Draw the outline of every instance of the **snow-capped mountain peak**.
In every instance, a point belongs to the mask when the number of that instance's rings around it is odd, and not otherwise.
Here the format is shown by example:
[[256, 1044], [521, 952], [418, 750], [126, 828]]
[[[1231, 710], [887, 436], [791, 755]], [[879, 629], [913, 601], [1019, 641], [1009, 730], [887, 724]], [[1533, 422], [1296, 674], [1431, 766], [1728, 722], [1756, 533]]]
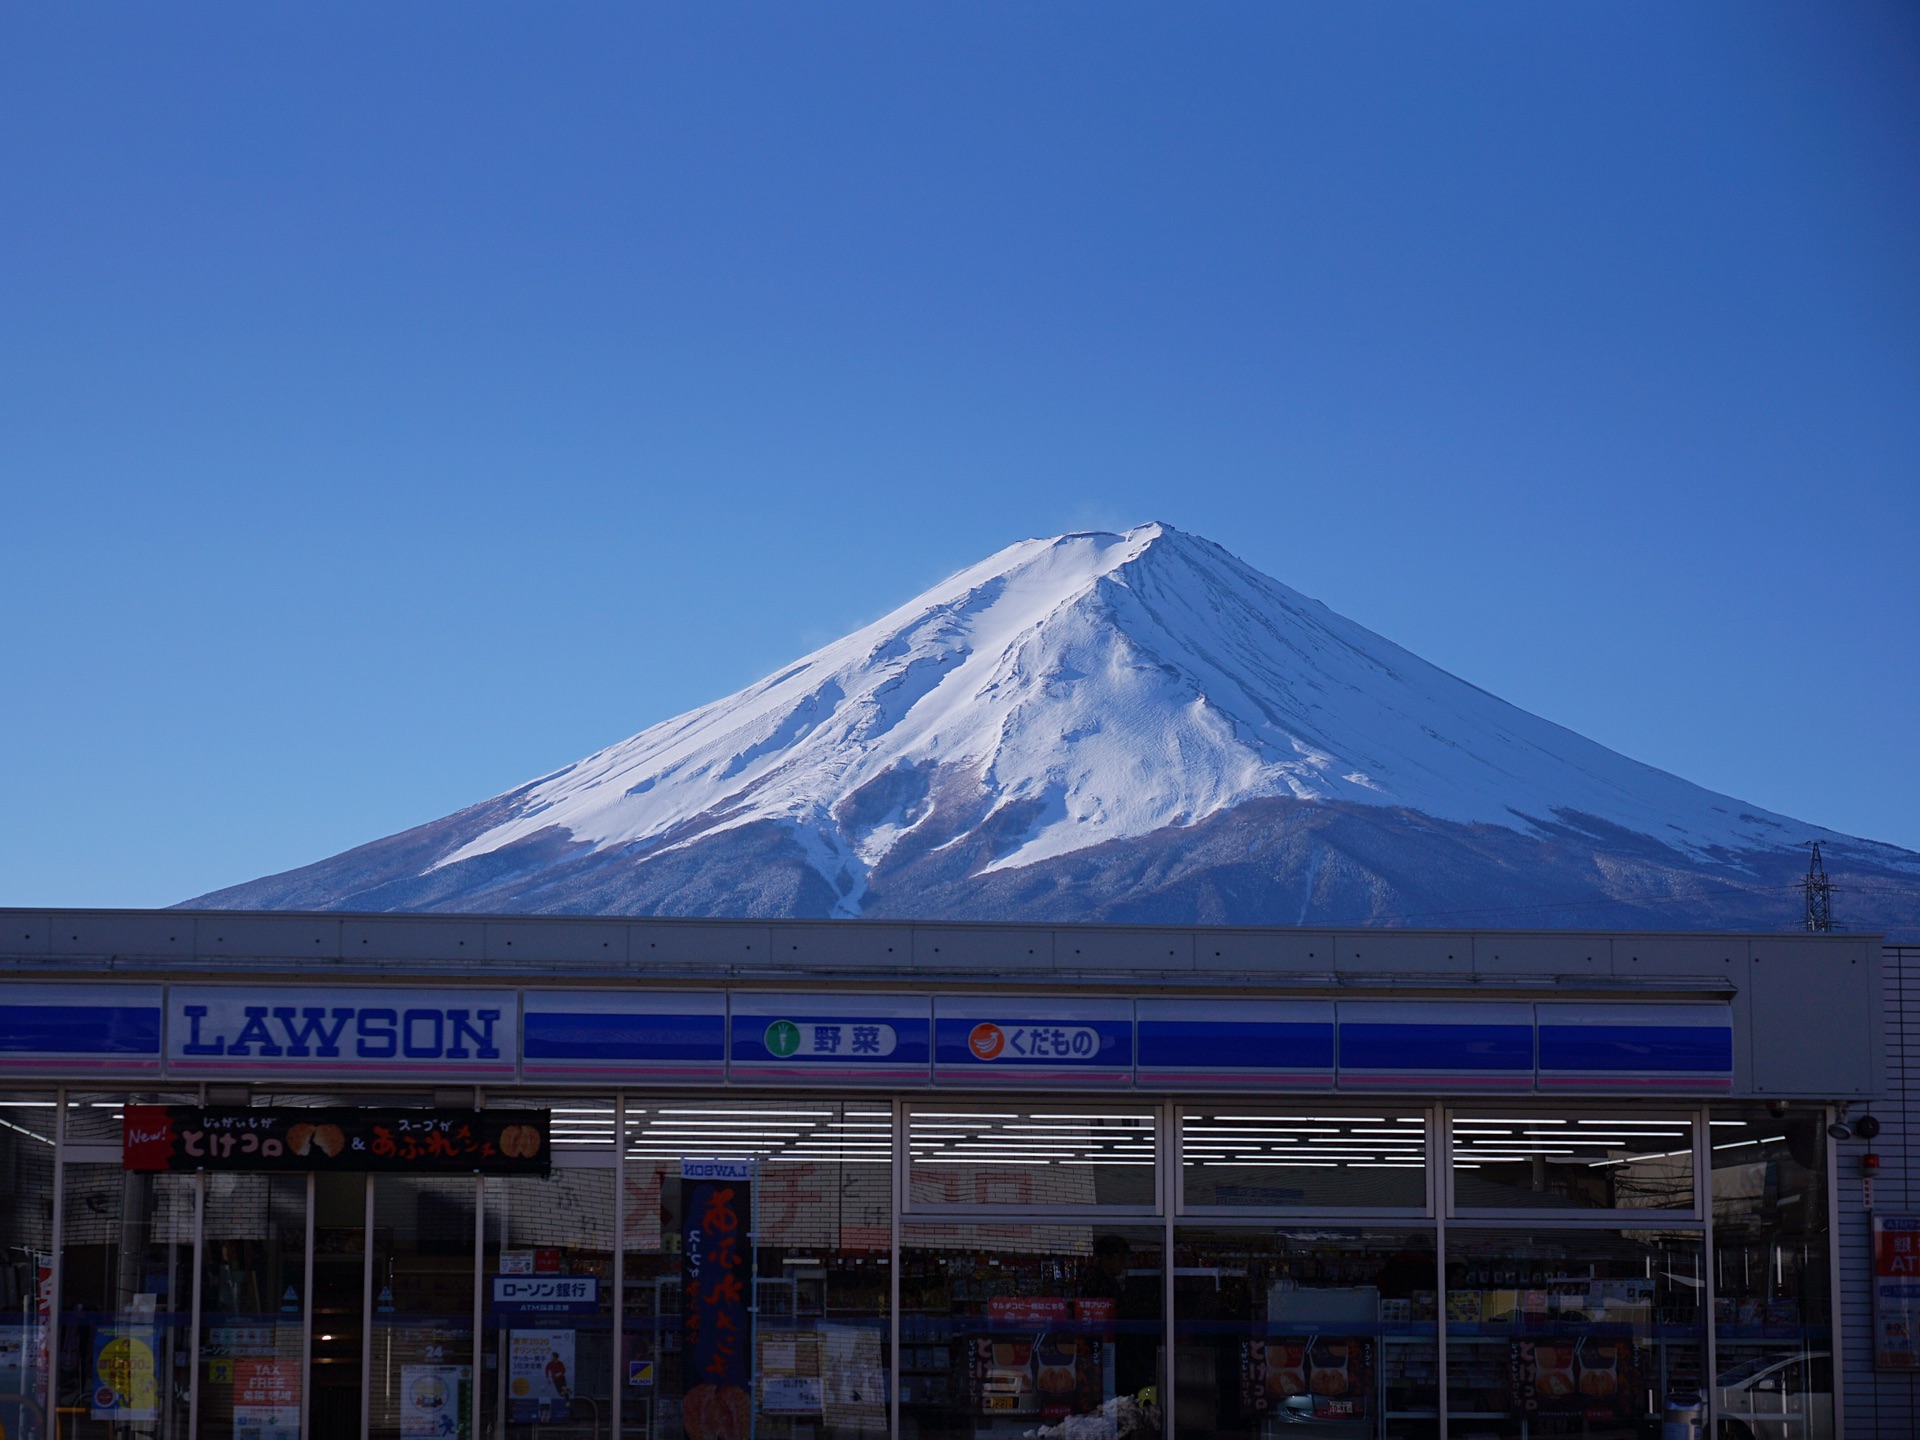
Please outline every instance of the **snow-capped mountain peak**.
[[544, 836], [597, 850], [639, 846], [655, 854], [765, 821], [788, 830], [839, 897], [839, 913], [859, 913], [868, 876], [901, 845], [939, 846], [989, 826], [996, 840], [979, 873], [1022, 867], [1101, 844], [1194, 824], [1253, 799], [1286, 798], [1408, 808], [1443, 820], [1537, 833], [1542, 827], [1613, 825], [1701, 856], [1795, 843], [1813, 832], [1628, 759], [1494, 698], [1247, 566], [1214, 543], [1151, 523], [1122, 533], [1076, 533], [1013, 544], [873, 623], [736, 694], [657, 725], [513, 793], [493, 822], [438, 858], [438, 871]]

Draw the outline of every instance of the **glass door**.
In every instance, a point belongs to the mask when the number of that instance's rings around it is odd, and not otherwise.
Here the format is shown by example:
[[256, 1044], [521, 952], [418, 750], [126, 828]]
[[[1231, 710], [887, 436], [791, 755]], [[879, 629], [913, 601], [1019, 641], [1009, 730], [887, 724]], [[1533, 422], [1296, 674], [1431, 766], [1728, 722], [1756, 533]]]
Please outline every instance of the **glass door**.
[[118, 1164], [80, 1163], [65, 1167], [62, 1227], [57, 1398], [61, 1436], [77, 1440], [177, 1440], [187, 1434], [195, 1177], [125, 1173]]
[[51, 1248], [56, 1119], [52, 1094], [0, 1096], [0, 1173], [8, 1183], [0, 1186], [0, 1434], [20, 1440], [45, 1440], [52, 1432], [46, 1387], [53, 1258]]
[[363, 1174], [314, 1175], [313, 1319], [309, 1429], [314, 1436], [353, 1440], [361, 1434], [361, 1397], [363, 1373], [363, 1320], [368, 1180]]
[[449, 1440], [471, 1440], [474, 1340], [473, 1329], [477, 1179], [377, 1175], [373, 1176], [373, 1297], [367, 1399], [371, 1440], [411, 1440], [420, 1436], [445, 1436]]
[[198, 1433], [205, 1440], [296, 1440], [301, 1434], [306, 1312], [306, 1247], [308, 1183], [304, 1175], [214, 1173], [207, 1176], [202, 1256], [199, 1361]]
[[483, 1434], [518, 1440], [597, 1440], [611, 1429], [613, 1389], [613, 1227], [614, 1171], [610, 1168], [560, 1168], [545, 1178], [520, 1177], [488, 1179], [485, 1248]]

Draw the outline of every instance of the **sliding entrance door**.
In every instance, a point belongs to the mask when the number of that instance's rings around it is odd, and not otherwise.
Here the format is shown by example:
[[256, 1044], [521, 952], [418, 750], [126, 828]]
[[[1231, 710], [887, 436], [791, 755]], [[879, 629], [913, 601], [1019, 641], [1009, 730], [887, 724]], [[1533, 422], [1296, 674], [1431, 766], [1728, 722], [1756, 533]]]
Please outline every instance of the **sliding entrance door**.
[[367, 1177], [358, 1173], [314, 1175], [313, 1317], [308, 1434], [336, 1440], [353, 1440], [362, 1433], [363, 1315], [366, 1260]]
[[200, 1280], [197, 1432], [208, 1440], [298, 1440], [305, 1389], [306, 1246], [307, 1242], [308, 1176], [218, 1173], [206, 1176]]

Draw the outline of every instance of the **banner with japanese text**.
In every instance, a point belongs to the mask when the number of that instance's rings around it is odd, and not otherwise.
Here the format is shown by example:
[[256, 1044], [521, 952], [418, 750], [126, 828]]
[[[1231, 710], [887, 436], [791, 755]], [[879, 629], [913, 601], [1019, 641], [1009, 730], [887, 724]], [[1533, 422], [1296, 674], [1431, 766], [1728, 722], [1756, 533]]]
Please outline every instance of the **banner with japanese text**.
[[549, 1112], [517, 1110], [294, 1108], [127, 1105], [123, 1116], [123, 1169], [136, 1172], [247, 1171], [361, 1171], [519, 1175], [547, 1175], [551, 1166]]
[[749, 1432], [751, 1368], [750, 1304], [753, 1279], [751, 1160], [683, 1161], [681, 1187], [682, 1232], [683, 1424], [688, 1440], [745, 1440]]

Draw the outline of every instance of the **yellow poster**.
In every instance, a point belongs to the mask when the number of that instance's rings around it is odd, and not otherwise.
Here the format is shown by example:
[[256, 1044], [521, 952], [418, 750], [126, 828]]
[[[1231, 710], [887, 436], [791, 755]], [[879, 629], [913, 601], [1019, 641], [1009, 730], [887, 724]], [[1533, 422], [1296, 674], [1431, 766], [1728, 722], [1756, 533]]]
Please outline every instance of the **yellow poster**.
[[92, 1418], [99, 1420], [148, 1421], [158, 1420], [158, 1391], [154, 1328], [149, 1326], [101, 1326], [94, 1334], [94, 1389], [92, 1397]]

